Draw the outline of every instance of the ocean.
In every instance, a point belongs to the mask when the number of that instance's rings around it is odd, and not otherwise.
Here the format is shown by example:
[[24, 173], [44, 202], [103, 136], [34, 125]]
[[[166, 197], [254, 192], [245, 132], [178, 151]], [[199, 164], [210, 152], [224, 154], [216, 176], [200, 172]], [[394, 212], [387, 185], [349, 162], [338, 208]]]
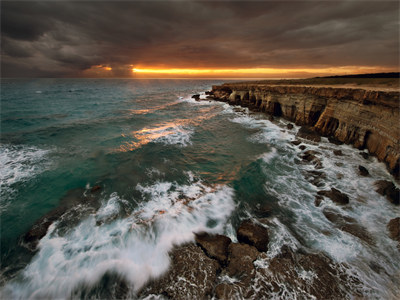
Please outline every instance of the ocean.
[[[0, 155], [1, 205], [1, 258], [0, 291], [3, 299], [49, 299], [90, 298], [85, 291], [92, 290], [91, 298], [101, 298], [104, 279], [109, 274], [122, 277], [128, 282], [133, 294], [151, 280], [166, 272], [170, 264], [168, 254], [174, 246], [194, 241], [194, 232], [204, 231], [226, 235], [236, 242], [236, 228], [242, 219], [259, 218], [260, 207], [268, 207], [269, 248], [264, 261], [258, 265], [268, 267], [268, 260], [279, 254], [282, 245], [323, 253], [336, 262], [346, 264], [351, 275], [359, 279], [357, 286], [367, 298], [395, 298], [400, 292], [400, 262], [396, 242], [388, 237], [386, 226], [389, 220], [400, 215], [400, 210], [375, 191], [373, 183], [379, 179], [392, 180], [384, 165], [373, 157], [363, 158], [360, 151], [348, 145], [333, 145], [324, 137], [320, 143], [303, 141], [304, 146], [319, 153], [323, 168], [318, 184], [311, 184], [304, 174], [314, 170], [314, 166], [302, 163], [297, 156], [304, 151], [292, 143], [300, 127], [287, 128], [288, 120], [276, 118], [272, 121], [265, 114], [215, 101], [196, 101], [190, 97], [197, 92], [203, 98], [212, 85], [224, 82], [217, 80], [56, 79], [1, 79], [1, 138]], [[61, 205], [69, 209], [50, 226], [38, 245], [38, 251], [32, 253], [23, 242], [23, 237], [37, 221]], [[321, 212], [328, 207], [355, 221], [367, 230], [374, 242], [369, 243], [335, 226]], [[333, 187], [345, 191], [350, 197], [351, 206], [340, 206], [326, 199], [319, 206], [315, 205], [315, 193]], [[369, 169], [370, 177], [361, 177], [358, 173], [359, 164]], [[333, 150], [342, 150], [343, 156], [334, 155]], [[284, 298], [292, 299], [297, 295], [288, 293]], [[94, 187], [100, 187], [96, 193], [90, 192]]]

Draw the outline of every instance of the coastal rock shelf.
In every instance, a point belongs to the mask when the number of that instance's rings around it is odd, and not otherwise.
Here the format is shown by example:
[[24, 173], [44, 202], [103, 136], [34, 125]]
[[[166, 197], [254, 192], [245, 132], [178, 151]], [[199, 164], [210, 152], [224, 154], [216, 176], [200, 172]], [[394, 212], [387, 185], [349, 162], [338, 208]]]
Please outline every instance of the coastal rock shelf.
[[388, 92], [362, 89], [291, 85], [240, 84], [233, 83], [213, 86], [209, 97], [235, 105], [239, 105], [270, 114], [274, 116], [283, 117], [300, 125], [307, 125], [321, 135], [332, 137], [341, 142], [351, 144], [360, 149], [366, 148], [380, 160], [386, 163], [390, 172], [399, 179], [400, 165], [400, 112], [399, 101], [400, 93], [396, 91]]

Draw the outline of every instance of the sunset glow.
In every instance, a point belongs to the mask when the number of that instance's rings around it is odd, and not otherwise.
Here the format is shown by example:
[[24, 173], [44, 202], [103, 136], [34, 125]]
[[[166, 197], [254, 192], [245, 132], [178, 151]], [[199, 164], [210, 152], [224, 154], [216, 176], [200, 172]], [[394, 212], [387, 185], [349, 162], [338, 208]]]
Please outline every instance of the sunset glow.
[[260, 77], [292, 75], [310, 74], [315, 75], [320, 75], [347, 74], [367, 72], [387, 72], [394, 71], [390, 68], [379, 67], [371, 66], [344, 66], [340, 67], [318, 68], [239, 68], [235, 69], [231, 68], [224, 69], [214, 68], [216, 69], [209, 68], [205, 69], [195, 68], [152, 68], [148, 67], [144, 68], [132, 68], [132, 72], [136, 75], [145, 77], [160, 76], [160, 77], [169, 76], [208, 77], [224, 77], [222, 76], [251, 77], [258, 76]]

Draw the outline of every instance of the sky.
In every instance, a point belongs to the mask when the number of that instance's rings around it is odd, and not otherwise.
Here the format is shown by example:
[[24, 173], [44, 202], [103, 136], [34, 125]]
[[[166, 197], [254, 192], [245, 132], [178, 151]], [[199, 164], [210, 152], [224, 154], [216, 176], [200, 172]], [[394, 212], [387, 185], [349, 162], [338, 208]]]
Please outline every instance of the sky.
[[1, 77], [92, 77], [167, 78], [295, 78], [330, 75], [399, 71], [399, 1], [372, 1], [364, 0], [342, 1], [333, 0], [289, 1], [144, 1], [56, 1], [7, 1], [1, 0]]

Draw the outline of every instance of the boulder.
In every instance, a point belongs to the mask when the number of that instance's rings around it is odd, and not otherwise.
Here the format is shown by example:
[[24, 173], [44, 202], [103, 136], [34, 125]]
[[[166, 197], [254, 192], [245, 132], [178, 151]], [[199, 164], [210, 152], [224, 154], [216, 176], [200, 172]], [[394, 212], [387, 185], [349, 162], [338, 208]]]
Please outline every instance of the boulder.
[[253, 223], [251, 220], [244, 220], [240, 225], [237, 231], [237, 237], [239, 242], [248, 244], [256, 247], [259, 251], [263, 252], [268, 250], [268, 246], [269, 240], [268, 230], [264, 227], [258, 224]]
[[292, 128], [293, 130], [294, 125], [293, 127], [293, 124], [289, 123], [288, 125], [287, 123], [287, 127], [286, 125], [287, 129], [291, 130]]
[[329, 198], [334, 202], [340, 204], [347, 204], [349, 203], [349, 199], [348, 195], [345, 194], [335, 188], [331, 188], [331, 190], [329, 191], [318, 191], [317, 194], [320, 195], [325, 196]]
[[360, 175], [365, 177], [368, 176], [369, 176], [369, 171], [363, 166], [359, 165], [358, 167], [359, 173]]
[[228, 256], [228, 247], [231, 242], [231, 238], [221, 235], [212, 235], [203, 232], [203, 233], [196, 234], [195, 239], [197, 244], [201, 247], [208, 257], [215, 259], [222, 265], [226, 265]]
[[305, 150], [306, 148], [306, 146], [304, 145], [300, 145], [299, 148], [301, 150]]
[[383, 196], [387, 196], [385, 197], [392, 203], [396, 205], [399, 205], [400, 191], [392, 182], [383, 180], [375, 181], [376, 191], [377, 192]]
[[364, 159], [368, 159], [369, 158], [369, 154], [365, 152], [360, 152], [360, 154]]

